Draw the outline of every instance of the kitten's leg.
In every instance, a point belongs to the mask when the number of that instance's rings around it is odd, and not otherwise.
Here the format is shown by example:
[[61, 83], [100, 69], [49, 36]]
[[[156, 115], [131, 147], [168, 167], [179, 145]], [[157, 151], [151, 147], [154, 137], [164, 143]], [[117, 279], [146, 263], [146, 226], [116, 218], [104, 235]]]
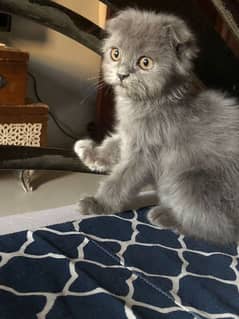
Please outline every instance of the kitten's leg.
[[177, 228], [177, 230], [179, 226], [170, 208], [167, 208], [163, 206], [158, 206], [151, 208], [147, 215], [147, 217], [150, 222], [150, 223], [168, 228], [175, 229]]
[[105, 179], [100, 185], [95, 197], [87, 197], [79, 201], [79, 209], [82, 214], [104, 214], [117, 212], [123, 209], [131, 199], [135, 196], [145, 183], [148, 177], [147, 175], [147, 171], [140, 161], [136, 160], [132, 160], [130, 161], [117, 164], [113, 169], [112, 174]]
[[226, 200], [225, 195], [225, 181], [222, 176], [218, 176], [212, 171], [201, 170], [199, 171], [191, 171], [180, 175], [180, 180], [175, 180], [171, 188], [172, 194], [169, 189], [168, 200], [168, 205], [171, 205], [171, 211], [177, 223], [177, 228], [179, 232], [185, 235], [221, 244], [229, 243], [238, 239], [238, 225], [232, 217], [234, 208], [235, 211], [236, 200], [236, 190], [231, 190], [235, 195], [235, 201]]
[[231, 176], [229, 178], [221, 173], [219, 174], [204, 170], [199, 171], [201, 172], [193, 172], [186, 174], [185, 180], [186, 186], [193, 192], [190, 200], [193, 205], [191, 207], [191, 212], [186, 218], [182, 220], [182, 228], [185, 234], [200, 238], [206, 240], [221, 244], [226, 244], [238, 240], [238, 222], [234, 218], [238, 208], [237, 187], [232, 187], [229, 192], [231, 197], [233, 200], [226, 198], [228, 193], [227, 185], [230, 185], [231, 181]]
[[119, 158], [120, 154], [120, 139], [118, 135], [114, 135], [106, 138], [100, 146], [97, 146], [93, 140], [87, 139], [79, 140], [74, 144], [74, 150], [77, 155], [82, 161], [85, 165], [89, 167], [93, 171], [106, 172], [111, 170], [112, 166], [116, 164]]

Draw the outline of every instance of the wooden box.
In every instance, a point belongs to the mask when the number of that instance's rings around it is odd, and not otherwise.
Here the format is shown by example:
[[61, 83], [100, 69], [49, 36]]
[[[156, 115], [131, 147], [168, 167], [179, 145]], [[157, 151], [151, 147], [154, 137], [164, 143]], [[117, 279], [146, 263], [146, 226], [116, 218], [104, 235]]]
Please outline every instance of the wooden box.
[[21, 105], [25, 104], [26, 95], [27, 89], [27, 68], [29, 57], [28, 53], [19, 51], [19, 50], [11, 48], [4, 46], [0, 46], [0, 105]]
[[0, 145], [8, 145], [31, 146], [47, 146], [47, 129], [48, 113], [48, 109], [47, 105], [38, 103], [36, 104], [19, 105], [11, 106], [0, 106]]

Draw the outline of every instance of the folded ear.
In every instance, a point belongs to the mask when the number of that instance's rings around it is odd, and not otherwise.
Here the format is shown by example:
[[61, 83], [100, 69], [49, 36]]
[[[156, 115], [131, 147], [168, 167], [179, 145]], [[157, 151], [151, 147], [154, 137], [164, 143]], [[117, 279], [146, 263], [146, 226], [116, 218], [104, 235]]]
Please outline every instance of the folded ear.
[[196, 41], [195, 37], [191, 31], [187, 26], [181, 19], [176, 19], [179, 21], [173, 21], [175, 22], [168, 25], [167, 26], [167, 30], [169, 38], [170, 43], [173, 48], [174, 49], [177, 56], [180, 61], [184, 61], [186, 59], [191, 60], [196, 57], [199, 51]]

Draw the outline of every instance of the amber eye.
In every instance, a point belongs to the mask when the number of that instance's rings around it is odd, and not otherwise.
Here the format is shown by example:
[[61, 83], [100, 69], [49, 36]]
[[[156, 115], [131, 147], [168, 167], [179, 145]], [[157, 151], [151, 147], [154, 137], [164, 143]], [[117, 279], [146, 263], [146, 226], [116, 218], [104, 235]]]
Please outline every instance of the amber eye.
[[152, 69], [153, 65], [153, 60], [151, 58], [147, 57], [143, 56], [145, 57], [141, 57], [138, 61], [138, 64], [140, 68], [144, 70], [148, 70]]
[[110, 54], [113, 61], [119, 61], [121, 57], [121, 54], [119, 49], [117, 48], [113, 48], [112, 47], [111, 52]]

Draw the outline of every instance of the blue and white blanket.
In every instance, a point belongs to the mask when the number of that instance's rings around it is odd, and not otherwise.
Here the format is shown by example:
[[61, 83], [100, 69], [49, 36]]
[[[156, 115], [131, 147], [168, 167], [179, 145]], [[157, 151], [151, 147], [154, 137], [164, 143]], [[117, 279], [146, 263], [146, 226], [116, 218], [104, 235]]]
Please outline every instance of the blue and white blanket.
[[26, 231], [0, 236], [0, 319], [72, 319], [187, 319], [210, 318], [239, 319], [239, 248], [235, 245], [220, 247], [191, 239], [162, 228], [150, 225], [146, 219], [147, 207], [136, 211], [129, 211], [113, 216], [90, 216], [74, 222], [69, 222], [32, 231]]

